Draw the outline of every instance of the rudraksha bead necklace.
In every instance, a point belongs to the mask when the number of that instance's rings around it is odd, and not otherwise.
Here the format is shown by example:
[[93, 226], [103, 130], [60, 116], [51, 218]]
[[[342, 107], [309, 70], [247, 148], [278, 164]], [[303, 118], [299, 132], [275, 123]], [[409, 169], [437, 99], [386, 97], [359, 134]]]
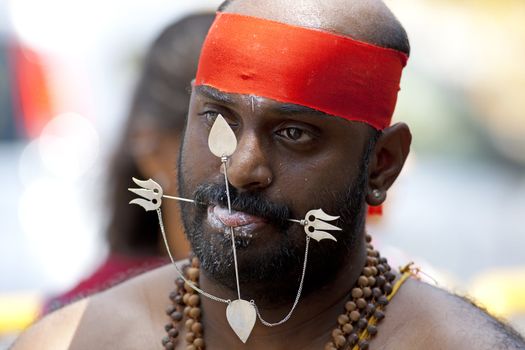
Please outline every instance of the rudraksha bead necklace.
[[[324, 350], [355, 349], [365, 350], [369, 348], [369, 342], [378, 332], [377, 325], [385, 316], [385, 308], [389, 302], [388, 296], [393, 292], [392, 283], [396, 277], [385, 258], [380, 256], [379, 252], [372, 247], [371, 236], [367, 234], [366, 239], [367, 258], [366, 264], [357, 280], [355, 285], [350, 292], [349, 299], [345, 304], [344, 310], [337, 318], [336, 326], [331, 333], [331, 340], [325, 345]], [[163, 347], [168, 350], [174, 349], [180, 333], [180, 326], [184, 320], [185, 331], [186, 350], [200, 350], [205, 349], [203, 324], [201, 322], [200, 296], [185, 282], [180, 277], [175, 280], [176, 288], [170, 295], [172, 305], [167, 308], [166, 312], [170, 318], [170, 322], [165, 327], [167, 334], [162, 340]], [[184, 266], [183, 270], [186, 278], [198, 286], [200, 267], [197, 257], [192, 257], [189, 264]]]

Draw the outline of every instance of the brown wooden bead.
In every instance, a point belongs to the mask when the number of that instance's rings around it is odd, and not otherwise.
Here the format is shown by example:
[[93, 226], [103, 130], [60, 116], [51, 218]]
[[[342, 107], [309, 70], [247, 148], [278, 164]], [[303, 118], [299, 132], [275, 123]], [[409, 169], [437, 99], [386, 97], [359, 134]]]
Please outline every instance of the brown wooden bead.
[[192, 344], [188, 345], [187, 344], [186, 350], [197, 350], [197, 348]]
[[193, 289], [189, 284], [185, 282], [184, 284], [184, 288], [188, 293], [192, 293], [192, 295], [194, 291]]
[[372, 257], [377, 257], [379, 256], [379, 252], [375, 250], [372, 249], [368, 251], [368, 255]]
[[365, 234], [365, 240], [368, 244], [369, 243], [372, 241], [372, 236], [368, 234]]
[[378, 287], [382, 287], [386, 282], [386, 281], [385, 277], [380, 275], [376, 277], [376, 284]]
[[164, 336], [162, 339], [162, 345], [165, 346], [170, 340], [168, 336]]
[[195, 306], [199, 305], [200, 301], [200, 298], [198, 294], [192, 294], [188, 299], [188, 305], [192, 306], [196, 307]]
[[187, 273], [189, 277], [192, 281], [197, 281], [199, 277], [199, 269], [194, 267], [190, 267], [187, 272]]
[[339, 348], [344, 346], [346, 342], [346, 338], [342, 335], [333, 338], [336, 347], [340, 347]]
[[331, 332], [332, 337], [336, 337], [340, 335], [343, 335], [343, 333], [341, 329], [337, 328], [335, 328], [332, 332], [332, 334]]
[[326, 344], [324, 348], [324, 350], [337, 350], [337, 349], [333, 343], [331, 342], [330, 342]]
[[376, 281], [375, 277], [371, 276], [369, 277], [368, 278], [369, 286], [372, 287], [375, 285]]
[[360, 276], [358, 280], [358, 284], [360, 287], [364, 287], [368, 286], [368, 278], [365, 276]]
[[363, 341], [359, 342], [358, 346], [360, 350], [368, 350], [369, 346], [369, 345], [368, 341], [364, 340], [361, 340]]
[[167, 307], [166, 312], [167, 315], [171, 315], [175, 310], [176, 312], [176, 310], [175, 306], [171, 305], [172, 306]]
[[184, 315], [188, 316], [190, 311], [191, 311], [191, 306], [186, 306], [184, 309]]
[[372, 336], [372, 337], [376, 335], [378, 331], [376, 326], [372, 325], [369, 325], [367, 328], [368, 333]]
[[188, 332], [185, 337], [186, 341], [191, 344], [191, 342], [192, 344], [195, 338], [195, 334], [192, 332]]
[[189, 316], [193, 318], [199, 318], [201, 314], [201, 312], [200, 308], [196, 307], [192, 307], [189, 313]]
[[376, 266], [372, 266], [371, 268], [373, 277], [374, 276], [377, 276], [378, 274], [378, 270]]
[[366, 267], [364, 268], [363, 269], [363, 274], [368, 277], [369, 276], [373, 275], [372, 274], [372, 271], [370, 267]]
[[367, 263], [368, 265], [372, 265], [374, 266], [378, 264], [378, 259], [373, 257], [368, 257], [367, 259]]
[[203, 328], [202, 323], [198, 322], [194, 322], [192, 326], [191, 327], [191, 331], [196, 334], [201, 334], [203, 330]]
[[344, 325], [343, 325], [342, 329], [344, 333], [345, 334], [349, 334], [354, 330], [353, 326], [349, 323], [348, 323]]
[[374, 317], [378, 322], [384, 319], [385, 315], [384, 312], [380, 311], [381, 310], [376, 310], [374, 313]]
[[190, 330], [195, 321], [193, 319], [190, 319], [186, 320], [185, 324], [185, 328], [188, 330]]
[[345, 305], [345, 309], [349, 312], [356, 310], [357, 306], [354, 301], [348, 301]]
[[191, 266], [197, 268], [201, 267], [200, 266], [200, 262], [198, 258], [196, 257], [192, 257], [191, 262]]
[[360, 319], [360, 313], [357, 311], [352, 311], [350, 314], [350, 319], [355, 322], [356, 321]]
[[351, 294], [353, 298], [358, 299], [356, 298], [361, 298], [363, 296], [363, 292], [362, 289], [358, 288], [353, 288]]
[[193, 340], [193, 345], [198, 348], [203, 348], [204, 346], [204, 339], [202, 338], [195, 338], [194, 342]]
[[355, 344], [356, 344], [359, 339], [359, 336], [355, 333], [353, 333], [348, 336], [348, 341], [351, 346]]
[[185, 293], [183, 296], [182, 301], [183, 299], [183, 303], [187, 305], [189, 301], [189, 297], [192, 295], [188, 293]]
[[168, 335], [173, 338], [175, 338], [179, 335], [179, 331], [175, 328], [173, 328], [168, 331]]
[[365, 299], [363, 298], [359, 298], [358, 300], [357, 298], [356, 304], [359, 309], [364, 309], [366, 307], [367, 303]]
[[338, 316], [338, 323], [341, 325], [343, 325], [349, 322], [349, 318], [346, 314], [342, 314]]
[[357, 328], [360, 330], [364, 330], [367, 326], [368, 323], [366, 319], [364, 318], [360, 318], [357, 323]]
[[387, 282], [383, 287], [383, 291], [388, 295], [392, 292], [393, 288], [391, 284]]
[[372, 294], [372, 289], [369, 287], [364, 287], [363, 290], [364, 298], [369, 298]]
[[384, 275], [386, 279], [390, 282], [392, 282], [395, 278], [395, 274], [390, 271], [386, 271]]
[[170, 315], [173, 320], [177, 322], [181, 321], [183, 317], [183, 314], [181, 312], [177, 311], [174, 312], [170, 314], [172, 315]]
[[377, 303], [382, 306], [386, 306], [389, 302], [386, 296], [382, 295], [384, 296], [382, 296], [377, 299]]

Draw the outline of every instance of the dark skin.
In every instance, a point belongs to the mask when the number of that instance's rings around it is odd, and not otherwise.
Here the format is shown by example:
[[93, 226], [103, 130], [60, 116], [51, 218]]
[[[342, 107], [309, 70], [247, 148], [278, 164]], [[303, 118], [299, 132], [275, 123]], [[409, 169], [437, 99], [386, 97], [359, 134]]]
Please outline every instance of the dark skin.
[[[33, 326], [18, 339], [14, 349], [33, 349], [37, 343], [40, 349], [144, 349], [159, 344], [165, 333], [163, 328], [168, 319], [163, 310], [170, 304], [167, 296], [173, 287], [174, 270], [170, 265], [131, 280], [117, 287], [76, 303], [50, 315]], [[406, 350], [411, 349], [520, 349], [525, 347], [517, 335], [501, 329], [495, 320], [465, 301], [443, 291], [415, 280], [408, 280], [387, 307], [387, 317], [380, 325], [378, 335], [369, 343], [372, 349]], [[342, 153], [356, 158], [368, 134], [364, 125], [317, 116], [305, 116], [301, 120], [267, 112], [278, 104], [263, 98], [252, 113], [250, 96], [232, 96], [243, 125], [236, 133], [239, 140], [238, 153], [231, 158], [232, 184], [258, 186], [274, 197], [301, 196], [305, 187], [287, 179], [280, 179], [282, 165], [276, 169], [274, 161], [284, 156], [272, 148], [279, 148], [281, 125], [297, 127], [306, 120], [327, 133], [347, 133], [353, 138], [322, 140], [320, 150], [314, 151], [324, 154], [318, 161], [327, 166], [340, 160]], [[336, 318], [343, 310], [347, 296], [363, 264], [363, 246], [359, 245], [331, 282], [301, 300], [291, 320], [277, 328], [267, 328], [257, 323], [247, 344], [242, 344], [234, 334], [225, 319], [225, 305], [202, 298], [204, 336], [209, 349], [322, 349], [336, 325]], [[405, 124], [398, 124], [385, 130], [377, 143], [371, 158], [369, 187], [386, 190], [396, 178], [408, 153], [410, 134]], [[194, 93], [186, 140], [203, 152], [192, 153], [193, 162], [205, 159], [217, 166], [183, 169], [199, 177], [198, 181], [220, 180], [221, 176], [218, 170], [219, 163], [205, 152], [208, 125], [195, 113], [206, 103], [216, 103]], [[201, 274], [200, 285], [208, 292], [227, 298], [234, 298], [236, 293], [219, 285], [205, 274]], [[310, 176], [308, 182], [333, 180], [334, 185], [338, 183], [337, 172], [326, 172], [312, 175], [305, 166], [297, 174]], [[288, 312], [290, 304], [262, 310], [264, 317], [270, 321], [276, 321]], [[183, 329], [176, 349], [185, 349]], [[297, 211], [310, 209], [299, 201], [295, 201]], [[270, 169], [273, 177], [270, 184], [263, 182]], [[277, 189], [277, 183], [298, 187]], [[259, 292], [243, 286], [244, 294]], [[268, 232], [268, 244], [275, 244], [273, 236]], [[348, 176], [355, 176], [352, 167], [348, 166]], [[361, 142], [361, 146], [352, 146], [353, 141]], [[295, 162], [289, 171], [300, 166]], [[244, 168], [245, 174], [234, 174]], [[252, 161], [252, 156], [265, 165]], [[270, 144], [263, 148], [259, 147], [266, 142]], [[255, 118], [255, 114], [268, 119]], [[274, 151], [270, 156], [266, 150]]]
[[[356, 178], [359, 163], [370, 136], [370, 127], [365, 124], [327, 116], [315, 111], [297, 106], [288, 106], [269, 99], [245, 95], [225, 94], [207, 87], [196, 87], [193, 91], [181, 161], [184, 175], [193, 186], [197, 184], [223, 181], [223, 175], [219, 172], [220, 160], [209, 152], [208, 143], [209, 130], [217, 114], [224, 116], [236, 133], [238, 145], [228, 164], [228, 177], [231, 185], [241, 191], [261, 191], [269, 200], [292, 203], [292, 210], [296, 217], [301, 217], [312, 208], [312, 194], [318, 193], [321, 187], [328, 192], [340, 192], [350, 179]], [[285, 343], [283, 339], [293, 339], [298, 348], [320, 349], [326, 343], [337, 316], [341, 311], [349, 291], [353, 286], [364, 263], [365, 253], [363, 242], [363, 232], [359, 232], [359, 245], [336, 274], [336, 278], [316, 292], [303, 298], [292, 319], [277, 328], [267, 328], [258, 321], [246, 345], [250, 349], [277, 349]], [[406, 124], [398, 124], [385, 131], [377, 144], [371, 161], [370, 176], [370, 192], [374, 189], [387, 190], [398, 175], [408, 154], [411, 136]], [[212, 339], [217, 348], [232, 349], [243, 345], [231, 332], [224, 316], [225, 306], [203, 297], [202, 302], [205, 312], [203, 321], [208, 339]], [[262, 246], [279, 245], [279, 236], [268, 226], [261, 229], [251, 247], [239, 255], [239, 266], [253, 254], [258, 254]], [[236, 292], [222, 287], [204, 273], [200, 276], [203, 289], [213, 294], [232, 299], [236, 299]], [[274, 322], [280, 320], [290, 309], [291, 302], [278, 307], [267, 305], [267, 310], [263, 310], [263, 317]], [[269, 291], [278, 294], [278, 286], [273, 287], [268, 283], [264, 286], [241, 286], [244, 295], [256, 296]], [[330, 169], [333, 171], [319, 171], [319, 169]], [[211, 166], [198, 166], [207, 163]], [[189, 191], [194, 190], [190, 184]]]

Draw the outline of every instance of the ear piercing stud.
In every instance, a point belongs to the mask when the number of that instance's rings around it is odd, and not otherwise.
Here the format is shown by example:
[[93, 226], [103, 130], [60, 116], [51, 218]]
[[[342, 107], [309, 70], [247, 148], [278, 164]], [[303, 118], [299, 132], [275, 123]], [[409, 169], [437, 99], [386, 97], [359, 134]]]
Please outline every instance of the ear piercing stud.
[[376, 199], [381, 199], [382, 195], [382, 191], [378, 189], [374, 189], [372, 192], [372, 196]]

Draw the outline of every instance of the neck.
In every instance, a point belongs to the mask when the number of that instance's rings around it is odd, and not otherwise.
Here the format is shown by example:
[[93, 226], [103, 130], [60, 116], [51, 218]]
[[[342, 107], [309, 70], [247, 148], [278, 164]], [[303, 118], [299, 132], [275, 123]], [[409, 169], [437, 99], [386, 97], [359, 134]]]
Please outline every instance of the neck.
[[[335, 277], [320, 288], [315, 289], [301, 298], [298, 305], [290, 319], [282, 325], [275, 327], [265, 327], [258, 319], [245, 347], [252, 349], [271, 349], [290, 348], [286, 345], [293, 344], [297, 348], [322, 348], [334, 327], [338, 315], [344, 310], [343, 306], [352, 288], [355, 284], [366, 261], [365, 239], [361, 238], [354, 251], [346, 260], [335, 273]], [[205, 337], [213, 340], [214, 345], [218, 348], [243, 348], [241, 343], [228, 324], [225, 315], [225, 305], [202, 297], [203, 321], [206, 332]], [[261, 305], [255, 300], [264, 319], [271, 323], [279, 321], [291, 310], [293, 299], [288, 302], [277, 305], [266, 304]], [[233, 300], [237, 299], [237, 293], [218, 284], [203, 273], [200, 278], [201, 287], [212, 294]], [[268, 293], [279, 293], [279, 290], [274, 287], [269, 288]]]

